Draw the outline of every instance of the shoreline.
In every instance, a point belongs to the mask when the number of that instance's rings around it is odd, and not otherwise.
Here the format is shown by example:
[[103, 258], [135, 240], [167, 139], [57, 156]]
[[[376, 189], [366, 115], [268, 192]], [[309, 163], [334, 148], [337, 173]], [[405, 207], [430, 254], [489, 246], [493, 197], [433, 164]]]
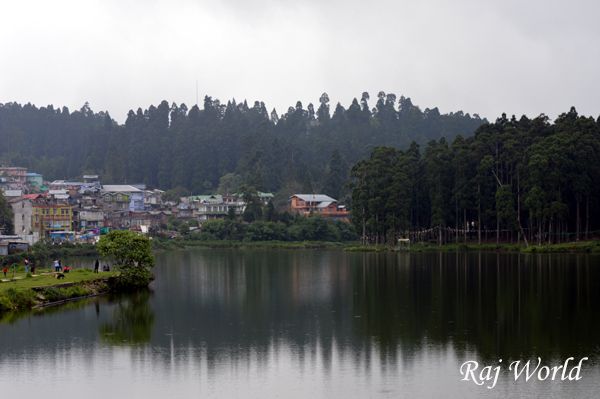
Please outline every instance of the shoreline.
[[[220, 240], [166, 239], [152, 238], [152, 252], [159, 252], [167, 250], [198, 248], [257, 249], [286, 249], [290, 250], [307, 249], [336, 249], [351, 252], [476, 252], [474, 251], [513, 253], [600, 253], [600, 240], [579, 241], [553, 244], [531, 245], [527, 247], [522, 243], [484, 243], [480, 244], [474, 243], [448, 243], [440, 245], [432, 243], [414, 243], [407, 247], [402, 248], [379, 244], [362, 244], [355, 242], [307, 241], [254, 241]], [[95, 247], [89, 244], [72, 244], [66, 247], [54, 246], [44, 247], [42, 257], [47, 258], [47, 252], [51, 253], [50, 257], [81, 257], [88, 258], [99, 257]], [[31, 257], [26, 253], [15, 255], [8, 255], [20, 258]], [[37, 258], [34, 252], [33, 258]]]
[[471, 243], [449, 243], [441, 245], [425, 243], [415, 243], [406, 248], [401, 248], [385, 245], [368, 244], [364, 245], [354, 242], [301, 241], [296, 242], [290, 241], [232, 241], [170, 240], [155, 240], [154, 250], [170, 250], [192, 248], [196, 247], [203, 248], [218, 248], [251, 249], [261, 248], [270, 249], [337, 249], [349, 252], [467, 252], [481, 251], [490, 252], [535, 253], [600, 253], [600, 240], [593, 240], [555, 244], [531, 245], [527, 248], [524, 244], [508, 243], [485, 243], [481, 244]]
[[60, 305], [69, 302], [107, 294], [114, 291], [116, 273], [110, 273], [110, 275], [100, 275], [88, 276], [92, 273], [88, 271], [72, 271], [70, 275], [79, 275], [80, 280], [71, 282], [64, 282], [51, 284], [49, 280], [55, 278], [50, 275], [41, 276], [42, 278], [41, 285], [31, 285], [31, 278], [17, 280], [0, 283], [0, 315], [6, 313], [26, 311]]

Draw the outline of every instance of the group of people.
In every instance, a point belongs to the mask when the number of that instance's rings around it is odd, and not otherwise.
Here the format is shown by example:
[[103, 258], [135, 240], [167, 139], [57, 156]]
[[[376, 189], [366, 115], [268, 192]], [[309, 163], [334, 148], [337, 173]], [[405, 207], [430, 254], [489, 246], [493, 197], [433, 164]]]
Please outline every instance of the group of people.
[[54, 271], [58, 273], [60, 272], [65, 273], [69, 273], [71, 269], [71, 267], [69, 266], [62, 266], [62, 262], [60, 259], [56, 259], [53, 263]]
[[[25, 258], [24, 261], [24, 270], [26, 274], [30, 273], [34, 275], [36, 267], [34, 263], [32, 262], [27, 258]], [[2, 269], [2, 273], [4, 274], [4, 277], [7, 277], [7, 273], [9, 272], [9, 267], [5, 265]], [[14, 263], [11, 267], [13, 270], [15, 273], [18, 267], [17, 263]]]
[[[55, 259], [52, 266], [55, 273], [69, 273], [72, 268], [68, 266], [63, 267], [61, 259]], [[24, 258], [24, 270], [26, 274], [30, 273], [35, 275], [36, 265], [27, 258]], [[94, 273], [99, 273], [100, 263], [99, 259], [96, 259], [94, 266]], [[5, 265], [2, 269], [5, 279], [9, 271], [9, 267]], [[110, 271], [110, 267], [107, 265], [102, 265], [102, 271], [106, 272]], [[12, 265], [12, 270], [16, 271], [18, 266], [16, 263]]]

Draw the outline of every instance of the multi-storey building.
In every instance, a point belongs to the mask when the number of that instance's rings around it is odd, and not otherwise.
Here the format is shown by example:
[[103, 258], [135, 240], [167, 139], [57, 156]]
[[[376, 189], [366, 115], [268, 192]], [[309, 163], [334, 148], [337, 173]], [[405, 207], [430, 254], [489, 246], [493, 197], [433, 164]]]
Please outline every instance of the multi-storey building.
[[144, 210], [144, 191], [131, 185], [103, 185], [101, 192], [102, 200], [109, 208], [113, 208], [117, 210], [142, 211]]
[[13, 221], [14, 227], [13, 227], [15, 234], [22, 235], [30, 235], [32, 232], [32, 217], [33, 213], [32, 198], [21, 198], [11, 201], [11, 205], [13, 214]]
[[26, 189], [27, 181], [27, 168], [22, 167], [2, 166], [0, 169], [0, 176], [2, 185], [5, 189], [22, 190]]
[[39, 237], [47, 237], [51, 232], [58, 231], [66, 232], [73, 229], [73, 207], [67, 203], [46, 199], [45, 198], [36, 200], [32, 204], [32, 231], [39, 233]]
[[244, 211], [247, 204], [240, 199], [234, 199], [231, 197], [226, 197], [216, 194], [218, 195], [199, 195], [182, 198], [182, 204], [179, 206], [184, 206], [191, 210], [192, 217], [201, 222], [211, 219], [224, 218], [232, 208], [236, 215], [241, 215]]

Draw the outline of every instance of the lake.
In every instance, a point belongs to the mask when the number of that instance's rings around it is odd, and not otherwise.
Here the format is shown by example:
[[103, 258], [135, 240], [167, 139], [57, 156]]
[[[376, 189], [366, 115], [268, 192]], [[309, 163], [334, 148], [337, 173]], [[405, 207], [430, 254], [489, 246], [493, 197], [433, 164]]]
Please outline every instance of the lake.
[[[4, 398], [285, 398], [425, 398], [516, 397], [595, 398], [600, 389], [600, 256], [588, 254], [537, 255], [482, 253], [350, 253], [332, 250], [198, 249], [159, 253], [151, 292], [126, 296], [97, 298], [24, 315], [5, 315], [0, 326], [0, 395]], [[515, 381], [507, 370], [509, 361], [539, 358], [546, 364], [562, 364], [567, 357], [586, 358], [579, 381]], [[498, 366], [500, 358], [505, 366], [493, 390], [461, 379], [460, 365], [473, 359], [484, 365]]]

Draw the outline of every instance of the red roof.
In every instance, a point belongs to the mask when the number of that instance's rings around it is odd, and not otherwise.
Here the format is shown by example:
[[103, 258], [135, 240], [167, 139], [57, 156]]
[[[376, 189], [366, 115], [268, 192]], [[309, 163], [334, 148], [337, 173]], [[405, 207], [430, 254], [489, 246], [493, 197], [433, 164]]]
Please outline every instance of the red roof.
[[23, 197], [24, 199], [33, 200], [37, 199], [41, 197], [44, 197], [44, 194], [25, 194], [27, 195], [23, 195]]

